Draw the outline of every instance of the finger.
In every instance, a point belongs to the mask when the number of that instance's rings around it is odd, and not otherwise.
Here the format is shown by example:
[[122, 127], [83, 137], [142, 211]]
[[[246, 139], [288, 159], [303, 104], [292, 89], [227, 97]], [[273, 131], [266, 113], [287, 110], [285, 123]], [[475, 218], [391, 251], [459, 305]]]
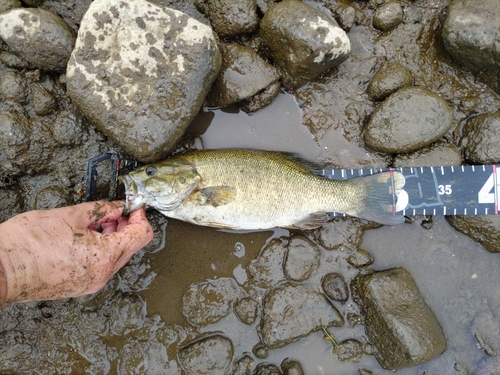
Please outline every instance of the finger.
[[124, 201], [115, 201], [111, 202], [103, 201], [98, 201], [94, 202], [90, 202], [85, 204], [88, 205], [86, 213], [81, 220], [84, 220], [88, 226], [95, 226], [100, 225], [108, 222], [115, 221], [122, 215], [124, 206]]
[[101, 224], [102, 232], [100, 233], [105, 234], [115, 232], [117, 231], [117, 225], [116, 221], [112, 222], [106, 223]]
[[119, 218], [118, 217], [116, 231], [120, 231], [125, 227], [128, 225], [128, 218], [124, 216], [123, 216]]

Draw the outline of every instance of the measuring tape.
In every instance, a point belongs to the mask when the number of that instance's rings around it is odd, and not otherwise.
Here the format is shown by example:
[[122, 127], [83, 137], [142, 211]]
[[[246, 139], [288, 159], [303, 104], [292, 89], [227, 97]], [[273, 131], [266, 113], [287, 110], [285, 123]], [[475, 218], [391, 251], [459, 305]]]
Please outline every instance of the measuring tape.
[[[391, 170], [401, 172], [405, 178], [405, 184], [402, 190], [397, 196], [395, 214], [404, 216], [425, 215], [498, 215], [498, 208], [500, 188], [500, 168], [495, 165], [477, 165], [473, 166], [412, 167], [406, 167], [386, 169], [341, 169], [323, 170], [320, 174], [329, 179], [342, 180], [369, 175]], [[346, 216], [339, 213], [331, 213], [332, 216]]]

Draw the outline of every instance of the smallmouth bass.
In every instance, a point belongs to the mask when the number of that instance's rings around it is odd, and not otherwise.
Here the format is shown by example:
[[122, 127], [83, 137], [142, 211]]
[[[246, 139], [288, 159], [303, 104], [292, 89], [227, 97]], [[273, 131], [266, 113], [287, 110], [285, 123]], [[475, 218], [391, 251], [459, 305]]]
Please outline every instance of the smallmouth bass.
[[155, 208], [166, 216], [199, 225], [231, 229], [259, 230], [277, 227], [304, 229], [318, 228], [329, 219], [327, 212], [338, 212], [383, 224], [394, 225], [404, 222], [403, 216], [393, 216], [393, 189], [396, 195], [400, 192], [405, 182], [404, 176], [398, 172], [388, 172], [342, 181], [332, 180], [316, 175], [291, 156], [277, 152], [253, 150], [224, 149], [196, 151], [175, 156], [157, 163], [146, 165], [119, 178], [125, 185], [126, 202], [125, 209], [129, 213], [145, 205]]

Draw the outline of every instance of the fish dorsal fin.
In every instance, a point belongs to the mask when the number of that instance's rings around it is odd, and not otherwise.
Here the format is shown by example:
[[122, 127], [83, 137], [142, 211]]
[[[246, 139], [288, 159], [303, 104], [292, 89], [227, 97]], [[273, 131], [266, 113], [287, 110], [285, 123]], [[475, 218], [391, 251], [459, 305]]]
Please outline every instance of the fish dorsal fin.
[[287, 227], [287, 229], [291, 229], [310, 230], [320, 227], [327, 222], [330, 218], [327, 213], [323, 212], [317, 212], [307, 216]]
[[210, 205], [214, 207], [221, 206], [227, 204], [233, 200], [236, 194], [236, 189], [232, 187], [228, 186], [211, 186], [196, 191], [190, 196], [190, 200], [194, 201], [200, 205]]
[[326, 170], [328, 166], [326, 163], [312, 162], [308, 160], [303, 158], [297, 154], [286, 152], [278, 152], [283, 156], [299, 166], [305, 170], [313, 174], [323, 176], [322, 172], [325, 168]]

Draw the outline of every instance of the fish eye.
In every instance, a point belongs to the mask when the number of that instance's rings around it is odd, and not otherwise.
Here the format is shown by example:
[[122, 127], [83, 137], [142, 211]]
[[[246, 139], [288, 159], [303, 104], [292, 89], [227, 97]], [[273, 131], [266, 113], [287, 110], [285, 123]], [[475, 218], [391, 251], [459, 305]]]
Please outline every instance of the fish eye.
[[146, 168], [146, 174], [149, 176], [153, 176], [155, 175], [157, 171], [157, 169], [151, 166]]
[[186, 181], [184, 177], [180, 177], [179, 180], [180, 184], [184, 184]]

